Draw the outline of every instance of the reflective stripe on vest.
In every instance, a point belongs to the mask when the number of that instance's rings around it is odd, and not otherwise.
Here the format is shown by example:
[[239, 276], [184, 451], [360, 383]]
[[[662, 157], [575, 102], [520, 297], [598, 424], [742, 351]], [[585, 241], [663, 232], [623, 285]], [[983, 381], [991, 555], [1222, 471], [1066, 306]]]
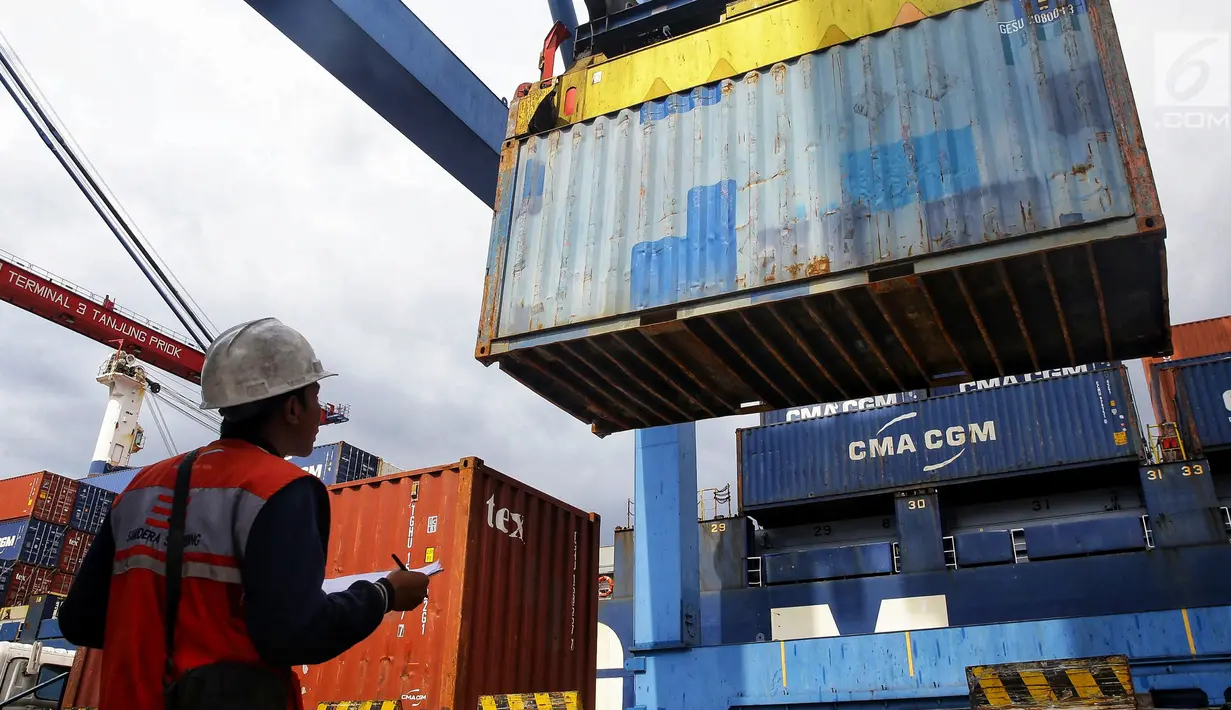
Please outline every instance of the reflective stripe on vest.
[[[242, 488], [193, 488], [190, 492], [184, 535], [184, 576], [205, 578], [239, 584], [239, 567], [252, 525], [266, 501]], [[158, 486], [127, 491], [112, 509], [112, 528], [116, 543], [113, 573], [118, 574], [133, 568], [149, 569], [163, 576], [173, 489]]]

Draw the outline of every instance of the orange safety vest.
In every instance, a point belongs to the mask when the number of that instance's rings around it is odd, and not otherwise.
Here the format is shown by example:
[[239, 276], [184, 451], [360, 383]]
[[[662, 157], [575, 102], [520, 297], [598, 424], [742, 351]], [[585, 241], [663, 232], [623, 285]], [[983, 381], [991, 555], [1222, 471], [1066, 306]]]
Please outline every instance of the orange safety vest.
[[[193, 468], [185, 526], [181, 597], [177, 617], [174, 658], [178, 672], [219, 661], [262, 663], [247, 631], [240, 566], [250, 529], [267, 499], [291, 482], [311, 474], [249, 443], [227, 439], [203, 447]], [[166, 658], [164, 633], [166, 539], [178, 466], [183, 457], [177, 456], [146, 467], [114, 501], [110, 527], [116, 543], [107, 614], [99, 710], [164, 710], [163, 679]], [[285, 668], [293, 693], [288, 710], [303, 710], [298, 676]]]

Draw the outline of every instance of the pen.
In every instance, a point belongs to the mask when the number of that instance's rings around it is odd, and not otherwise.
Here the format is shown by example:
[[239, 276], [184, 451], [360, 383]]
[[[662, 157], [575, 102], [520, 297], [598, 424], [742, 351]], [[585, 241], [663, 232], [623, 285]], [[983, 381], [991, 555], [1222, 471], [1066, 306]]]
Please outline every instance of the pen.
[[401, 561], [395, 553], [391, 555], [395, 562], [402, 571], [408, 571], [407, 567]]

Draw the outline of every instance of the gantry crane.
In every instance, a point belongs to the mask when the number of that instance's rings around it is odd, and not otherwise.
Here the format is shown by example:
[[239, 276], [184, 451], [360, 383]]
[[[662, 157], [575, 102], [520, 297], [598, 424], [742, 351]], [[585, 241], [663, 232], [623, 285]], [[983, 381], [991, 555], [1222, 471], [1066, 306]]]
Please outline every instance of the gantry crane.
[[[100, 297], [6, 253], [0, 252], [0, 298], [105, 344], [115, 345], [117, 351], [100, 370], [98, 381], [109, 387], [110, 397], [90, 473], [126, 464], [129, 456], [141, 447], [141, 430], [136, 421], [147, 386], [157, 393], [157, 383], [149, 382], [134, 358], [198, 385], [208, 343], [214, 339], [211, 322], [145, 240], [51, 110], [11, 49], [0, 37], [0, 86], [4, 87], [28, 121], [188, 333], [182, 336], [117, 306], [108, 296]], [[321, 425], [348, 422], [349, 406], [324, 404], [321, 413]]]
[[[136, 422], [145, 390], [156, 383], [148, 382], [144, 370], [133, 361], [137, 360], [199, 386], [205, 353], [189, 343], [189, 339], [118, 305], [108, 296], [100, 296], [0, 250], [0, 299], [115, 349], [120, 355], [108, 358], [98, 379], [109, 387], [110, 398], [91, 472], [100, 473], [96, 468], [125, 466], [130, 454], [140, 449], [140, 428]], [[321, 425], [348, 422], [349, 406], [324, 404], [321, 413]]]

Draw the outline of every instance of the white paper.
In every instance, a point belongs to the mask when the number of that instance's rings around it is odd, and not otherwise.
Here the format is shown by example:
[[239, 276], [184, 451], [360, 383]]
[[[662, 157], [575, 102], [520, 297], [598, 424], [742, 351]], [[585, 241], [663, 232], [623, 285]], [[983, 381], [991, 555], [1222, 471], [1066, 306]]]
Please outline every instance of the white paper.
[[[371, 573], [351, 575], [337, 578], [325, 579], [321, 589], [328, 594], [347, 590], [353, 584], [358, 581], [366, 581], [374, 583], [378, 580], [388, 575], [389, 571], [380, 571]], [[442, 565], [439, 560], [422, 567], [410, 570], [424, 574], [430, 577], [442, 571]]]

